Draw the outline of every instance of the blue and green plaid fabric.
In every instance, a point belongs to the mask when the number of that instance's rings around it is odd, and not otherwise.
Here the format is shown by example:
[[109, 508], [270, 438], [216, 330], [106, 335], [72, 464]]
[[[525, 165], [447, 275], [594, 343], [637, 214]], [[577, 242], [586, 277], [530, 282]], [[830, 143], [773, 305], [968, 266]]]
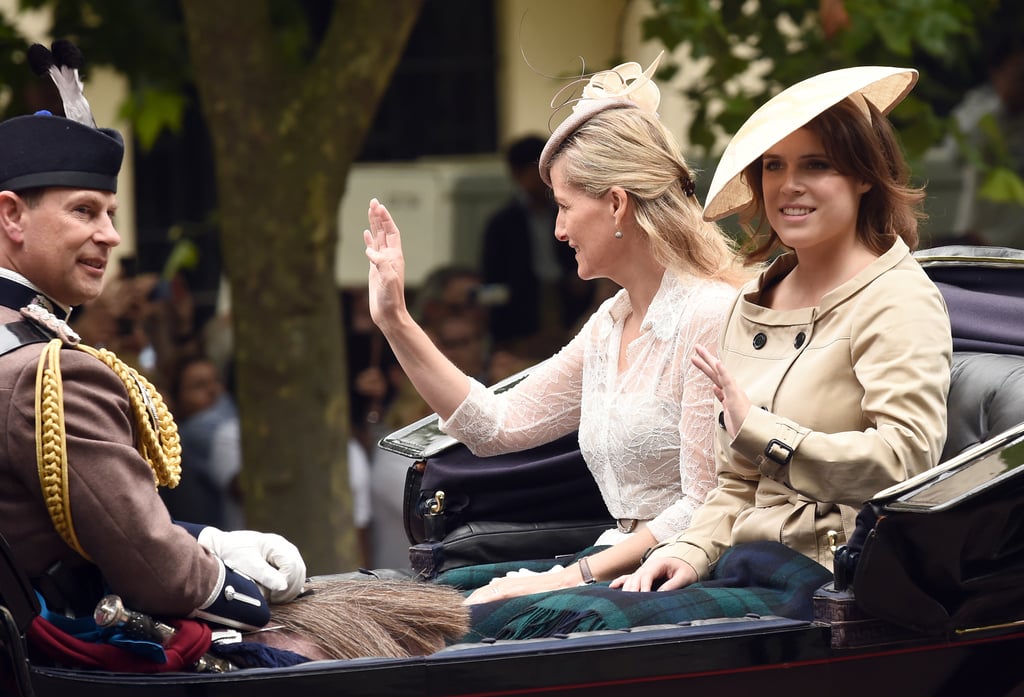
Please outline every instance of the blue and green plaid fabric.
[[[471, 642], [491, 638], [502, 640], [545, 637], [568, 632], [620, 629], [643, 625], [672, 623], [720, 617], [741, 617], [749, 613], [808, 620], [813, 618], [812, 596], [817, 589], [832, 580], [832, 574], [821, 565], [779, 543], [773, 542], [756, 542], [738, 545], [725, 552], [708, 580], [676, 591], [638, 593], [609, 589], [606, 583], [536, 594], [472, 606], [472, 630], [463, 640]], [[513, 569], [548, 570], [553, 560], [483, 565], [451, 570], [438, 577], [437, 582], [470, 591]], [[565, 563], [600, 549], [591, 548]]]

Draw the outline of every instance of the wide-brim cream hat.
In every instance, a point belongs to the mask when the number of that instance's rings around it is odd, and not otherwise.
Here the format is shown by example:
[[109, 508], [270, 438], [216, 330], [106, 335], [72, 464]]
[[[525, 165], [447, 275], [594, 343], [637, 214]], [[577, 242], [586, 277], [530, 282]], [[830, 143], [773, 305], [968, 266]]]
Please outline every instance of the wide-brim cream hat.
[[588, 78], [576, 80], [560, 90], [552, 100], [551, 106], [557, 108], [558, 99], [581, 82], [585, 81], [581, 96], [576, 100], [571, 113], [554, 129], [543, 150], [538, 162], [540, 175], [545, 184], [551, 187], [550, 172], [552, 161], [567, 138], [597, 114], [610, 109], [638, 108], [656, 116], [660, 101], [660, 90], [652, 80], [663, 53], [662, 51], [645, 70], [636, 62], [623, 63], [611, 69], [598, 72]]
[[869, 101], [883, 114], [887, 114], [904, 99], [918, 81], [918, 71], [908, 68], [877, 66], [863, 66], [836, 70], [820, 74], [797, 83], [779, 93], [754, 112], [733, 137], [720, 159], [711, 183], [704, 207], [704, 220], [717, 221], [746, 207], [754, 197], [743, 173], [745, 168], [759, 158], [770, 148], [845, 98], [854, 96], [866, 117], [868, 112], [863, 100]]

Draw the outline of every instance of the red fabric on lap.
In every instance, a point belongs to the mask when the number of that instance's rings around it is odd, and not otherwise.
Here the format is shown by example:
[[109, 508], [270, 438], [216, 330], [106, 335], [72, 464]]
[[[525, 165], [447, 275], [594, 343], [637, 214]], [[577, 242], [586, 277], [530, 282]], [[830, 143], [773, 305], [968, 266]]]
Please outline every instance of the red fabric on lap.
[[75, 667], [93, 668], [110, 671], [147, 673], [189, 670], [194, 664], [211, 646], [211, 628], [204, 623], [193, 620], [171, 620], [167, 622], [178, 630], [165, 650], [166, 662], [158, 663], [113, 645], [83, 641], [68, 634], [40, 616], [35, 616], [26, 631], [30, 645], [57, 663]]

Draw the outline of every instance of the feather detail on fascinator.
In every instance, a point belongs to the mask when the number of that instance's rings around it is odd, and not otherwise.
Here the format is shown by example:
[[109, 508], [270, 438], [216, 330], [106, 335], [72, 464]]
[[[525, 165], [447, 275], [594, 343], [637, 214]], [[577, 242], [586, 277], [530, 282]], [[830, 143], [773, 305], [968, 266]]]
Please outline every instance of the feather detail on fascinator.
[[40, 44], [33, 44], [28, 51], [28, 60], [33, 71], [40, 76], [49, 75], [58, 89], [63, 105], [66, 118], [87, 126], [97, 127], [89, 104], [84, 95], [83, 84], [78, 73], [83, 63], [83, 57], [77, 46], [66, 40], [53, 41], [52, 50]]
[[609, 70], [601, 71], [591, 76], [583, 87], [581, 96], [574, 106], [574, 112], [586, 106], [586, 100], [624, 99], [634, 103], [638, 108], [656, 115], [660, 102], [660, 90], [652, 79], [664, 52], [661, 52], [645, 71], [639, 63], [633, 62], [624, 63]]
[[[550, 103], [556, 112], [569, 104], [573, 104], [572, 112], [553, 132], [547, 142], [539, 160], [540, 175], [547, 185], [551, 186], [550, 175], [551, 162], [569, 136], [595, 115], [608, 109], [619, 108], [637, 108], [656, 116], [660, 103], [660, 90], [653, 80], [653, 76], [663, 55], [663, 50], [645, 70], [637, 62], [627, 62], [608, 70], [600, 71], [588, 77], [578, 78], [558, 91]], [[574, 99], [567, 96], [582, 82], [581, 96]]]

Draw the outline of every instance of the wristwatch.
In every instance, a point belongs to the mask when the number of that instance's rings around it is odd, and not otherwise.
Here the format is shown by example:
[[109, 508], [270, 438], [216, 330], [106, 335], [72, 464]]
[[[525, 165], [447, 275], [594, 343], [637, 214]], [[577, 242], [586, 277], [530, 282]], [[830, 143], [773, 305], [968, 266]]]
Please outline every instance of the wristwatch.
[[584, 557], [579, 559], [578, 563], [582, 578], [582, 582], [587, 585], [595, 583], [596, 580], [591, 571], [586, 557]]

